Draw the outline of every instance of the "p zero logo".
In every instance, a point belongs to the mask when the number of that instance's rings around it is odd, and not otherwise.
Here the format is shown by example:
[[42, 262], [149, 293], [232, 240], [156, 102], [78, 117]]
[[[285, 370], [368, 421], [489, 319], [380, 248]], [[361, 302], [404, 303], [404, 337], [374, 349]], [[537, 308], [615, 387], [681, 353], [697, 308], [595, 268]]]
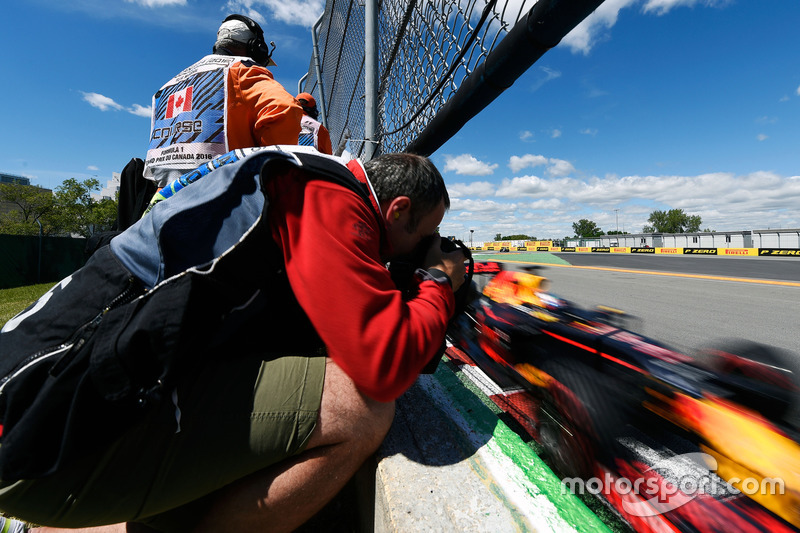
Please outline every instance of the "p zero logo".
[[576, 252], [576, 247], [562, 247], [561, 250], [563, 252]]
[[763, 248], [759, 248], [759, 256], [783, 256], [800, 257], [800, 249], [785, 249]]
[[610, 253], [610, 248], [608, 247], [592, 247], [590, 252]]
[[630, 249], [631, 253], [648, 253], [655, 254], [655, 248], [647, 248], [633, 247]]
[[717, 255], [718, 253], [717, 248], [684, 248], [683, 251], [684, 254], [700, 254]]
[[536, 251], [549, 251], [549, 247], [545, 246], [537, 246], [536, 249]]

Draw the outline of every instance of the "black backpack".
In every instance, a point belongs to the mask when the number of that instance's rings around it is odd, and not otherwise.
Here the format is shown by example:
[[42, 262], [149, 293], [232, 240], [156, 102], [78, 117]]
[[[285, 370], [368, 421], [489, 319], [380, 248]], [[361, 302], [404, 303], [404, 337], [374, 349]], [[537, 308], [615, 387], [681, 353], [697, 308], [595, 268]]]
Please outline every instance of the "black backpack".
[[149, 214], [96, 252], [82, 268], [60, 282], [35, 303], [7, 323], [0, 334], [0, 477], [4, 482], [47, 476], [93, 447], [110, 444], [170, 392], [174, 378], [187, 363], [198, 364], [198, 354], [213, 352], [207, 348], [223, 344], [239, 327], [268, 304], [270, 292], [276, 283], [288, 283], [282, 275], [282, 260], [270, 235], [265, 215], [269, 203], [262, 191], [262, 182], [285, 172], [298, 172], [302, 179], [328, 179], [360, 194], [384, 227], [370, 200], [367, 186], [359, 181], [337, 159], [300, 148], [274, 147], [228, 154], [227, 163], [168, 200], [156, 204]]

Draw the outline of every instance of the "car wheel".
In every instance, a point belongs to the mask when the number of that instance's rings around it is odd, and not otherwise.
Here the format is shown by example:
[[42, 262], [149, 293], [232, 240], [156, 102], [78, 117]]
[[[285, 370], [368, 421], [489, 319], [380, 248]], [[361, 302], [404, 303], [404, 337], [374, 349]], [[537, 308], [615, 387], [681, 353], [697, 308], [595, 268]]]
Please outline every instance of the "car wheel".
[[593, 469], [595, 453], [591, 441], [577, 429], [573, 427], [556, 413], [551, 413], [556, 409], [541, 406], [538, 413], [538, 428], [539, 442], [543, 448], [543, 453], [553, 469], [563, 477], [576, 477], [587, 479], [593, 475]]
[[548, 388], [546, 400], [542, 404], [538, 429], [546, 455], [562, 475], [587, 478], [593, 476], [596, 462], [611, 464], [618, 453], [620, 446], [617, 439], [625, 434], [630, 417], [608, 377], [597, 371], [581, 365], [566, 365], [550, 361], [542, 367], [553, 379]]

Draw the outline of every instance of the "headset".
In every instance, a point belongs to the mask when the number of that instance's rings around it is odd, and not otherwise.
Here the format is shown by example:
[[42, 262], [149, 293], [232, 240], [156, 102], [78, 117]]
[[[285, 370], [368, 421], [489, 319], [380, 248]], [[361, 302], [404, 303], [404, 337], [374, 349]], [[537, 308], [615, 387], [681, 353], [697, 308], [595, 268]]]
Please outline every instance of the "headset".
[[275, 42], [270, 42], [272, 49], [268, 47], [264, 39], [263, 29], [253, 20], [243, 15], [233, 14], [224, 19], [222, 23], [232, 20], [237, 20], [246, 24], [248, 28], [255, 36], [246, 43], [246, 54], [250, 57], [258, 64], [266, 66], [273, 66], [276, 64], [271, 59], [272, 52], [274, 52], [275, 46]]

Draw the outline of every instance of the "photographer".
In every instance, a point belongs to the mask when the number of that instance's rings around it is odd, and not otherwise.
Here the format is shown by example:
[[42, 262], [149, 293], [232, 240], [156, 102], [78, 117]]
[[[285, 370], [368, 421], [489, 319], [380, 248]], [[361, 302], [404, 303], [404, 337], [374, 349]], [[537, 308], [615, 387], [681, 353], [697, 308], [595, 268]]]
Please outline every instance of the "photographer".
[[[435, 232], [450, 204], [441, 174], [427, 158], [409, 154], [387, 154], [364, 164], [352, 160], [347, 168], [372, 190], [372, 210], [359, 195], [339, 184], [311, 177], [301, 168], [286, 169], [261, 181], [269, 204], [266, 236], [260, 254], [272, 254], [283, 263], [287, 284], [271, 288], [267, 309], [240, 325], [222, 352], [178, 378], [173, 395], [111, 446], [93, 449], [55, 474], [37, 479], [0, 484], [0, 510], [36, 524], [94, 531], [292, 531], [305, 522], [335, 496], [384, 439], [394, 416], [394, 402], [416, 379], [420, 371], [438, 352], [455, 305], [454, 293], [465, 280], [464, 254], [460, 251], [443, 252], [436, 237], [413, 281], [414, 289], [407, 297], [396, 287], [385, 265], [389, 260], [413, 252], [418, 243]], [[187, 189], [193, 193], [214, 180], [201, 181]], [[111, 251], [125, 241], [125, 233], [110, 243]]]

